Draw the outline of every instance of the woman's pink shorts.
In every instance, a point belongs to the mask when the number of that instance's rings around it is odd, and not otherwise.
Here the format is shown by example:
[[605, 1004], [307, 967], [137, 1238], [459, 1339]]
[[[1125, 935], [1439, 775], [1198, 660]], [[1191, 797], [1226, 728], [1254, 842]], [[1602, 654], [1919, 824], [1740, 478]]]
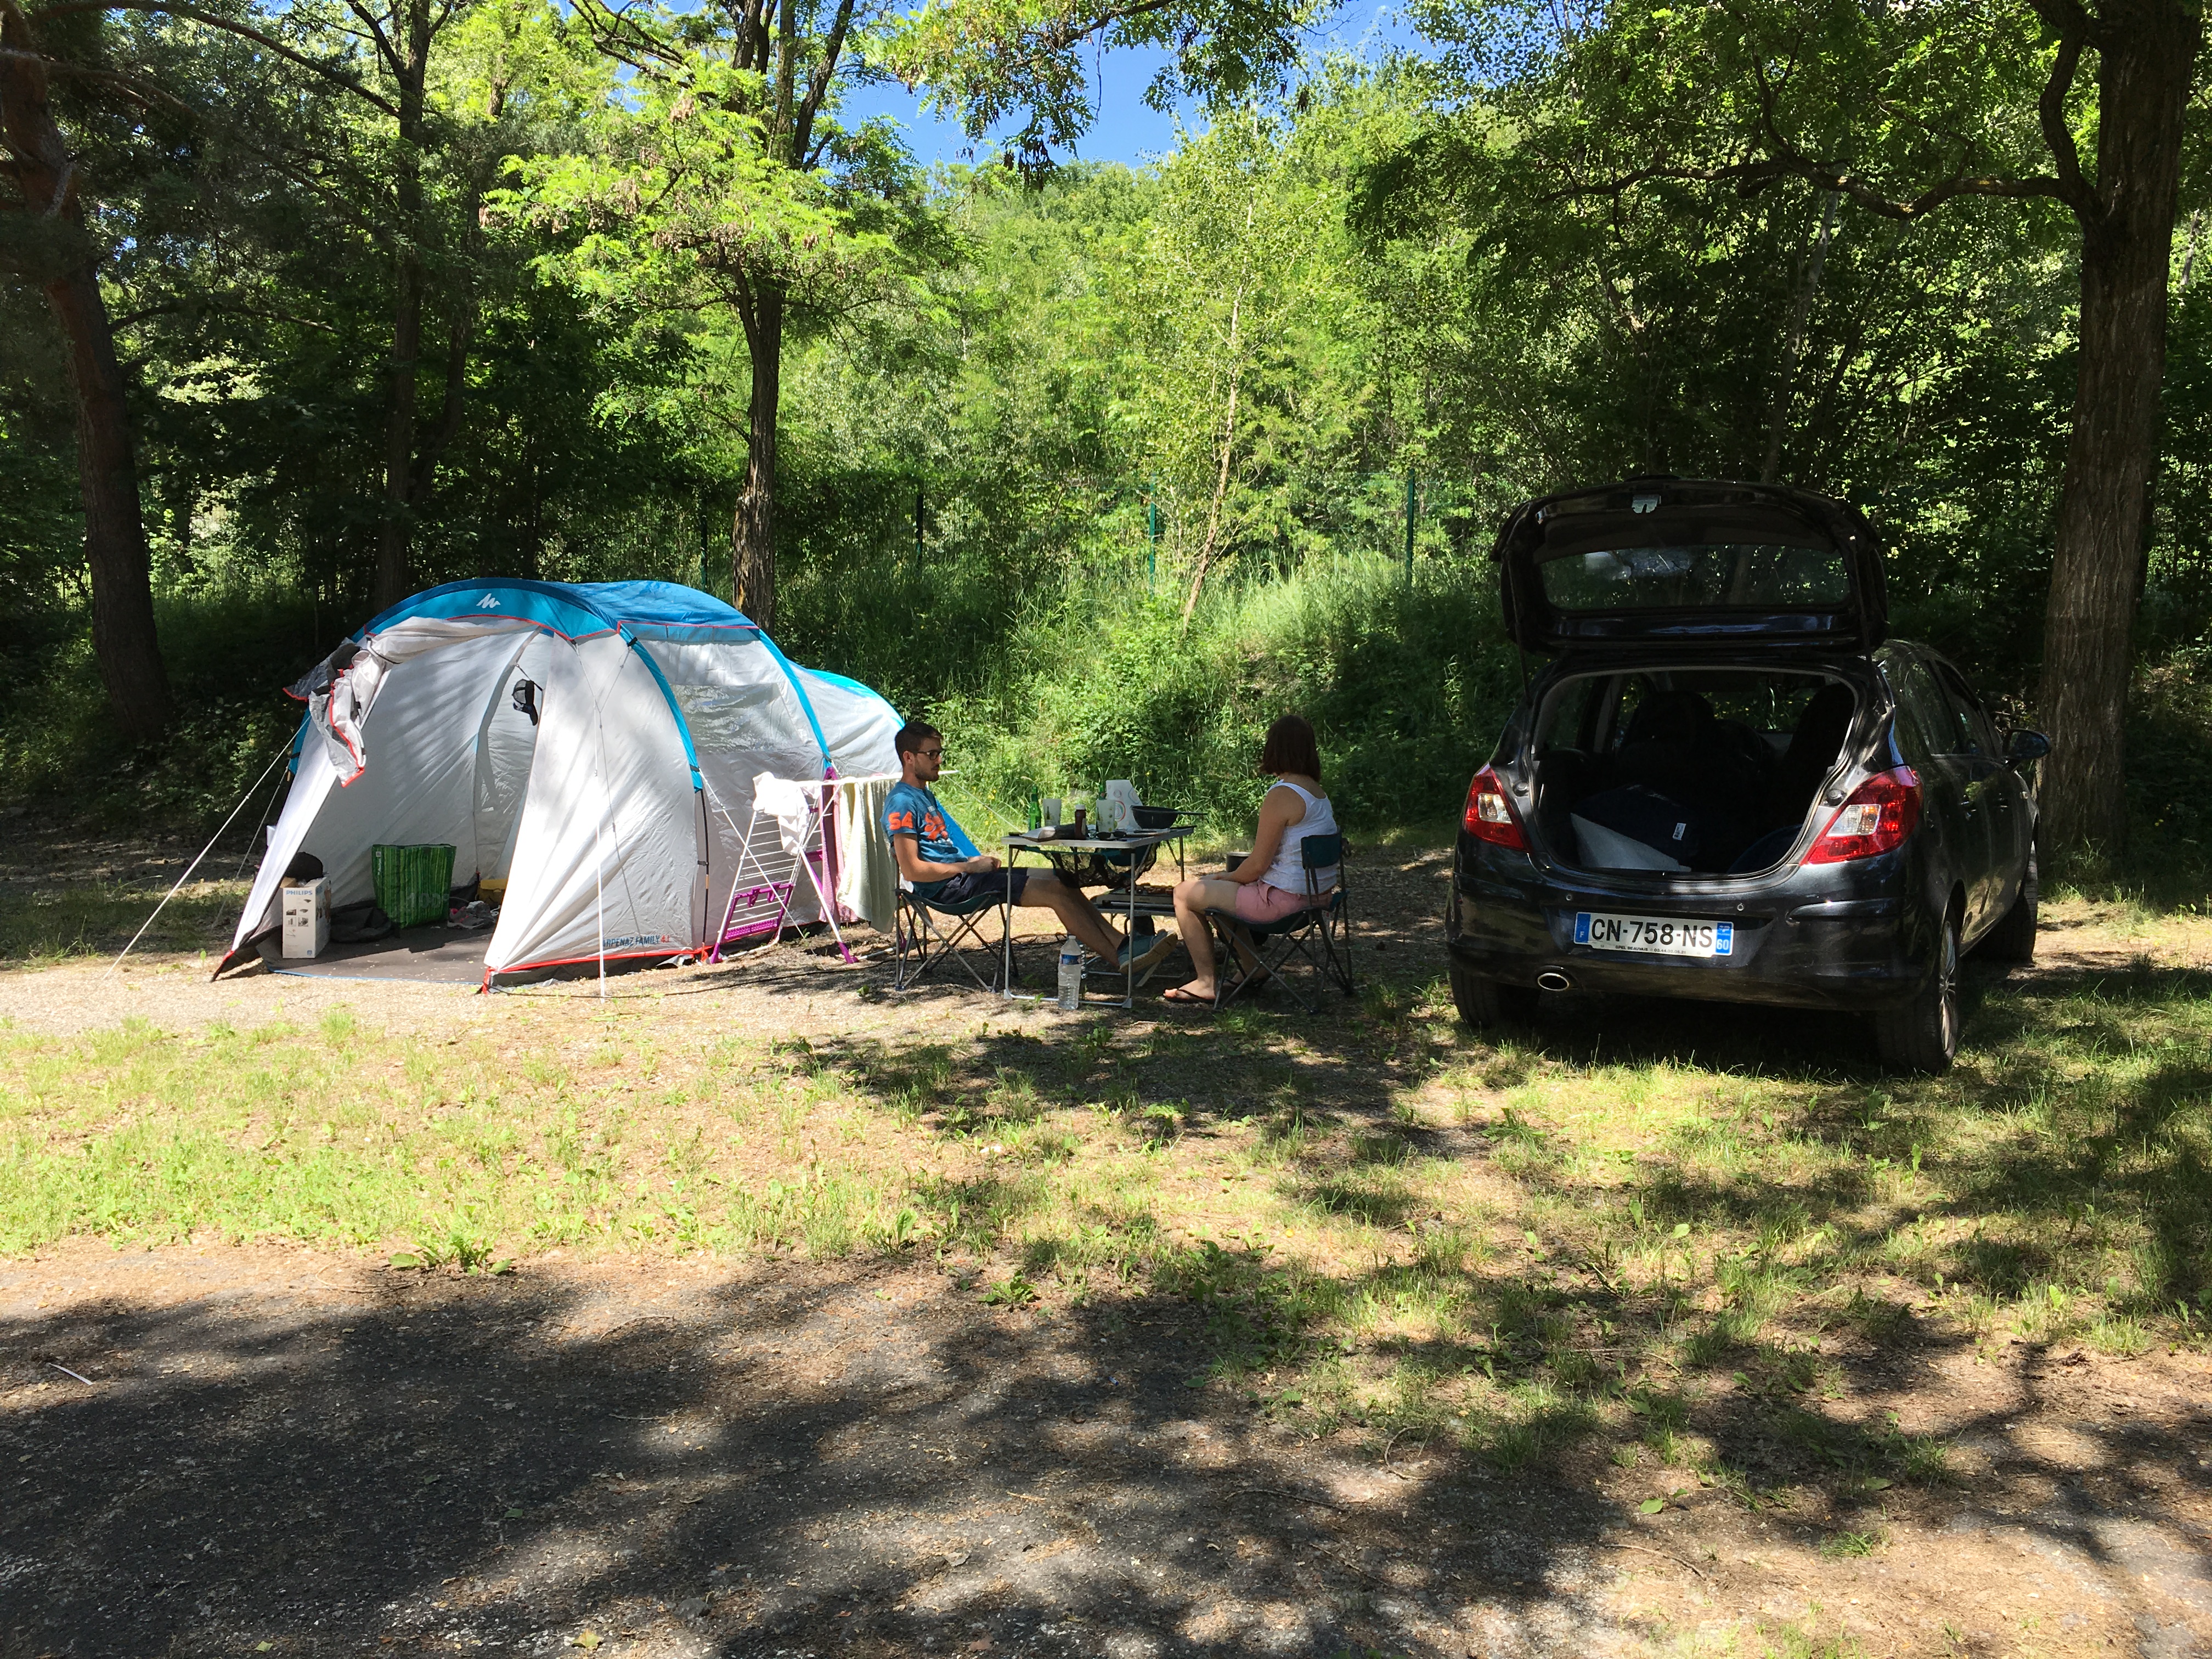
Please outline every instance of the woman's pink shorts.
[[1233, 905], [1233, 914], [1239, 919], [1251, 924], [1269, 925], [1297, 914], [1307, 907], [1307, 896], [1277, 888], [1266, 883], [1255, 881], [1239, 885]]

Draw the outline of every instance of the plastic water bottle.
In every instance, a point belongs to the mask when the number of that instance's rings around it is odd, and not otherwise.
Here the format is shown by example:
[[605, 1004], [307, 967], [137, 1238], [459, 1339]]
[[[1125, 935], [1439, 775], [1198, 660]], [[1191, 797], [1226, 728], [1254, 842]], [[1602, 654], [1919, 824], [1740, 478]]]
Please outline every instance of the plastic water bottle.
[[1072, 933], [1064, 939], [1058, 961], [1058, 1006], [1064, 1011], [1073, 1012], [1079, 1008], [1081, 1001], [1083, 971], [1083, 951], [1080, 943]]

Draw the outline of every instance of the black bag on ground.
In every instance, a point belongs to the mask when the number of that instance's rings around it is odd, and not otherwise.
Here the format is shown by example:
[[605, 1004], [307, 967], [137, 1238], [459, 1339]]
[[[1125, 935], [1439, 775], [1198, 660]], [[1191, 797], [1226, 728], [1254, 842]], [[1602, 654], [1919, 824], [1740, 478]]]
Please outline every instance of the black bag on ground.
[[331, 939], [335, 943], [371, 942], [383, 938], [395, 931], [392, 919], [370, 899], [331, 910]]

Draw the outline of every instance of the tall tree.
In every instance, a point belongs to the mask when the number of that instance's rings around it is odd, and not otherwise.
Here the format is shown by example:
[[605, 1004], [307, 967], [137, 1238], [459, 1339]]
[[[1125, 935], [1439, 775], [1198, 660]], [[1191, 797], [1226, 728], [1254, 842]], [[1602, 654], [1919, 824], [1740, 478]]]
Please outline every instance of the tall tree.
[[836, 114], [847, 87], [896, 74], [960, 112], [978, 137], [1010, 118], [1023, 123], [1006, 146], [1008, 158], [1035, 172], [1090, 123], [1080, 55], [1089, 43], [1169, 45], [1175, 52], [1155, 90], [1163, 100], [1178, 88], [1239, 91], [1293, 61], [1296, 27], [1315, 9], [1311, 0], [1127, 0], [1102, 8], [969, 0], [901, 14], [893, 0], [729, 0], [701, 10], [611, 7], [604, 0], [580, 0], [580, 9], [607, 53], [629, 69], [639, 102], [597, 155], [535, 172], [526, 192], [532, 211], [584, 216], [592, 233], [568, 269], [599, 284], [647, 283], [674, 303], [678, 294], [734, 313], [743, 331], [750, 368], [745, 481], [732, 518], [732, 586], [739, 605], [767, 626], [775, 619], [778, 426], [787, 331], [834, 321], [896, 290], [935, 231], [886, 123], [845, 126]]
[[[324, 0], [301, 0], [287, 9], [284, 21], [304, 42], [343, 44], [362, 73], [344, 82], [354, 95], [353, 121], [340, 130], [343, 156], [322, 158], [355, 177], [356, 213], [380, 243], [389, 267], [390, 349], [385, 360], [381, 496], [370, 593], [379, 611], [404, 599], [415, 585], [410, 544], [441, 460], [465, 416], [470, 349], [479, 315], [472, 266], [481, 250], [477, 221], [486, 168], [469, 168], [461, 135], [470, 125], [498, 121], [502, 94], [495, 93], [489, 110], [440, 93], [442, 45], [463, 31], [481, 0], [346, 0], [342, 11]], [[426, 428], [420, 410], [425, 313], [434, 299], [442, 301], [445, 326], [438, 416]]]
[[149, 556], [139, 494], [136, 449], [125, 380], [99, 276], [106, 251], [87, 226], [79, 157], [63, 132], [50, 93], [57, 73], [111, 86], [125, 80], [112, 72], [48, 58], [17, 0], [0, 0], [0, 131], [7, 147], [0, 179], [12, 191], [0, 197], [0, 260], [40, 283], [66, 344], [75, 397], [77, 462], [85, 519], [85, 552], [91, 580], [94, 659], [119, 726], [135, 741], [152, 739], [167, 722], [170, 702], [153, 611]]
[[495, 193], [495, 210], [529, 221], [558, 243], [541, 261], [546, 269], [623, 309], [664, 313], [733, 313], [742, 330], [750, 374], [744, 477], [729, 537], [736, 603], [763, 627], [774, 626], [777, 430], [787, 332], [822, 325], [887, 295], [910, 266], [914, 243], [930, 235], [914, 171], [879, 125], [848, 132], [823, 109], [852, 20], [854, 0], [801, 31], [797, 0], [784, 0], [779, 21], [767, 0], [748, 0], [749, 9], [728, 17], [586, 10], [604, 49], [631, 68], [632, 105], [604, 118], [593, 147], [520, 165], [521, 190]]
[[[2131, 633], [2142, 586], [2166, 343], [2169, 276], [2186, 109], [2203, 35], [2201, 9], [2181, 0], [2106, 0], [2096, 13], [2072, 0], [2039, 0], [2038, 14], [2057, 39], [2051, 70], [2039, 103], [2040, 125], [2054, 164], [2048, 178], [2023, 181], [2062, 200], [2081, 224], [2079, 378], [2057, 530], [2040, 705], [2058, 743], [2040, 786], [2043, 819], [2055, 844], [2094, 840], [2118, 848], [2126, 835], [2122, 724], [2131, 671]], [[2067, 106], [2086, 50], [2098, 56], [2095, 179], [2084, 175]]]
[[1315, 299], [1311, 252], [1331, 216], [1289, 164], [1287, 131], [1249, 108], [1224, 109], [1204, 134], [1188, 135], [1164, 168], [1137, 297], [1158, 342], [1142, 383], [1154, 475], [1204, 508], [1182, 614], [1187, 629], [1209, 574], [1238, 537], [1231, 484], [1241, 478], [1266, 416], [1252, 405], [1259, 379], [1285, 379], [1288, 328]]
[[[2045, 619], [2042, 712], [2057, 745], [2041, 780], [2045, 832], [2053, 844], [2124, 841], [2123, 720], [2146, 543], [2146, 492], [2157, 453], [2157, 413], [2184, 125], [2202, 41], [2201, 14], [2188, 0], [2037, 0], [1993, 8], [1973, 0], [1871, 10], [1844, 0], [1729, 0], [1700, 9], [1621, 0], [1566, 17], [1514, 5], [1467, 14], [1435, 3], [1427, 23], [1480, 76], [1525, 91], [1504, 101], [1534, 126], [1514, 149], [1536, 175], [1531, 192], [1559, 204], [1723, 185], [1753, 197], [1786, 179], [1804, 181], [1875, 219], [1908, 227], [1975, 200], [2054, 204], [2071, 216], [2078, 235], [2080, 284], [2078, 374]], [[1495, 136], [1459, 133], [1416, 145], [1380, 176], [1383, 192], [1426, 173], [1486, 171]], [[2084, 168], [2079, 137], [2094, 131], [2095, 161]]]
[[[465, 418], [473, 349], [483, 316], [483, 202], [505, 156], [532, 149], [532, 121], [509, 107], [518, 92], [559, 112], [563, 85], [578, 91], [586, 81], [566, 47], [567, 26], [545, 0], [345, 0], [353, 34], [366, 42], [373, 61], [361, 95], [361, 115], [390, 124], [371, 147], [383, 155], [386, 171], [371, 211], [391, 269], [391, 351], [385, 366], [383, 482], [372, 598], [378, 609], [398, 602], [416, 585], [412, 545], [444, 461]], [[436, 414], [426, 422], [422, 409], [426, 321], [442, 325], [443, 338], [434, 345]], [[327, 38], [336, 25], [309, 0], [294, 12], [298, 24]]]

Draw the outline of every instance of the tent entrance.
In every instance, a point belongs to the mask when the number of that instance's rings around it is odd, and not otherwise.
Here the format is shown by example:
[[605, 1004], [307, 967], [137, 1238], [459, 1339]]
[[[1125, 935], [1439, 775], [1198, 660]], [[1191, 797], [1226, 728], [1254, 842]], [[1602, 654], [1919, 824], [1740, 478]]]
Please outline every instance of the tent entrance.
[[311, 959], [271, 959], [271, 969], [296, 976], [343, 980], [394, 980], [476, 988], [481, 985], [490, 929], [466, 933], [442, 927], [425, 927], [397, 932], [379, 940], [343, 944], [333, 941], [320, 956]]
[[374, 902], [373, 849], [377, 844], [450, 844], [455, 848], [452, 880], [456, 890], [508, 878], [534, 764], [554, 642], [535, 629], [492, 631], [440, 646], [393, 664], [361, 729], [370, 763], [349, 778], [334, 764], [324, 733], [311, 726], [305, 737], [292, 796], [277, 825], [254, 897], [268, 888], [258, 939], [271, 967], [287, 972], [480, 982], [494, 927], [459, 930], [440, 921], [355, 943], [334, 939], [319, 957], [287, 960], [278, 956], [276, 878], [301, 855], [313, 857], [330, 880], [333, 908], [350, 913]]

